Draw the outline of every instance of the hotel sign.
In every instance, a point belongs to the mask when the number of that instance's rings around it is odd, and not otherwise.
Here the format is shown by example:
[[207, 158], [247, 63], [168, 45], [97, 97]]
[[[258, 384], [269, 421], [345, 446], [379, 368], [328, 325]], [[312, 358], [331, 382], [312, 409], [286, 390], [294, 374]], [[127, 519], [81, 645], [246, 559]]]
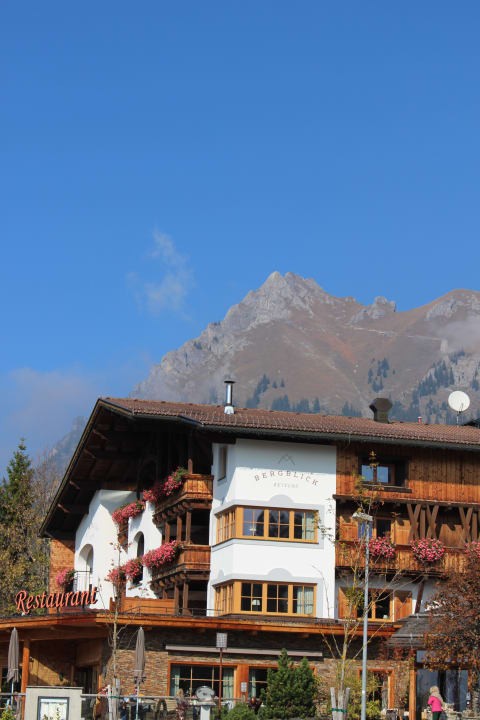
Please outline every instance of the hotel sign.
[[86, 591], [46, 593], [38, 594], [37, 595], [29, 594], [25, 589], [18, 592], [15, 599], [17, 611], [27, 615], [33, 610], [48, 608], [79, 607], [84, 607], [95, 604], [97, 597], [97, 588], [95, 586], [90, 590]]

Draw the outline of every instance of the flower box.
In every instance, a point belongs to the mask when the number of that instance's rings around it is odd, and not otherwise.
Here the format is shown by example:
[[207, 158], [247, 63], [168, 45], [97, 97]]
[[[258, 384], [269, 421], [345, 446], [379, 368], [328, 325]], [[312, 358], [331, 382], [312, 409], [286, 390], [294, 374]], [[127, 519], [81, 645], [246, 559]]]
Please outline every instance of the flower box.
[[178, 467], [175, 471], [168, 476], [165, 480], [155, 483], [152, 488], [143, 491], [142, 500], [156, 503], [176, 492], [183, 484], [185, 475], [187, 475], [187, 470], [182, 467]]
[[112, 518], [119, 528], [119, 530], [123, 523], [128, 523], [128, 519], [136, 517], [142, 513], [145, 509], [145, 501], [137, 500], [131, 503], [123, 505], [116, 509], [112, 514]]
[[396, 549], [394, 545], [388, 537], [381, 537], [379, 538], [371, 538], [369, 542], [369, 550], [372, 560], [383, 559], [391, 559], [395, 557]]
[[146, 553], [142, 558], [143, 565], [151, 569], [161, 568], [168, 565], [172, 564], [176, 561], [183, 546], [176, 540], [165, 543], [158, 548], [157, 548]]
[[418, 540], [411, 541], [410, 544], [413, 554], [418, 561], [426, 565], [435, 563], [441, 560], [445, 554], [445, 547], [442, 541], [431, 538], [426, 538]]

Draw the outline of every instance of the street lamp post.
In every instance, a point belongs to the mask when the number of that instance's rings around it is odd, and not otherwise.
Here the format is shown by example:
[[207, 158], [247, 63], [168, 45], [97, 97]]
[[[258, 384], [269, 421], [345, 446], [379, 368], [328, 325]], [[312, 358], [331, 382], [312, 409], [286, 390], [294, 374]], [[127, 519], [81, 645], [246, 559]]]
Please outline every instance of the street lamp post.
[[360, 512], [355, 512], [352, 518], [365, 527], [365, 569], [364, 592], [363, 625], [362, 671], [361, 715], [361, 720], [366, 720], [367, 681], [367, 653], [368, 631], [368, 592], [369, 570], [369, 543], [372, 533], [373, 517], [367, 514]]
[[222, 686], [223, 680], [223, 650], [227, 648], [227, 633], [216, 633], [216, 648], [220, 651], [219, 674], [219, 685], [218, 702], [219, 716], [221, 717]]

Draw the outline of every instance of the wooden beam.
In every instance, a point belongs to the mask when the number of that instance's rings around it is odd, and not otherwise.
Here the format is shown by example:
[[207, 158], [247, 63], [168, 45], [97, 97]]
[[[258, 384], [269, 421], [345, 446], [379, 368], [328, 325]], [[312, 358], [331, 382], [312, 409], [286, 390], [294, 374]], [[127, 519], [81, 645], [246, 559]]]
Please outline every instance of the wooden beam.
[[185, 537], [185, 541], [186, 543], [190, 543], [191, 539], [191, 512], [189, 509], [186, 513], [186, 518]]
[[465, 543], [471, 542], [471, 528], [470, 528], [473, 510], [473, 508], [465, 508], [459, 507], [459, 511], [460, 517], [462, 524], [462, 537]]
[[87, 514], [89, 510], [89, 505], [62, 505], [60, 503], [56, 506], [66, 514], [77, 516]]
[[193, 448], [194, 444], [193, 439], [193, 434], [191, 431], [188, 436], [187, 455], [187, 470], [191, 475], [194, 471], [193, 462]]
[[418, 520], [422, 506], [419, 504], [415, 505], [415, 509], [413, 511], [411, 503], [407, 503], [407, 509], [411, 525], [408, 539], [408, 543], [409, 541], [418, 539], [419, 535], [418, 524]]
[[436, 538], [436, 520], [439, 508], [439, 505], [434, 505], [432, 509], [427, 504], [426, 508], [428, 528], [427, 533], [427, 538]]
[[426, 512], [424, 507], [420, 506], [421, 507], [420, 514], [420, 538], [422, 539], [426, 537]]
[[29, 672], [30, 650], [30, 639], [26, 639], [23, 641], [22, 660], [22, 668], [21, 689], [21, 693], [26, 693], [26, 688], [29, 682]]

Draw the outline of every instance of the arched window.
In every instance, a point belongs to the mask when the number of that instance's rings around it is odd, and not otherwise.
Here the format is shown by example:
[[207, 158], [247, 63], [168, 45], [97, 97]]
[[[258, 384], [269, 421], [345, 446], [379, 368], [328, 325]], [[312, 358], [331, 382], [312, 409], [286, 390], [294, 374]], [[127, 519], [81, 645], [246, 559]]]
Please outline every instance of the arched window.
[[[145, 544], [144, 535], [141, 531], [135, 537], [134, 541], [136, 550], [136, 557], [141, 558], [145, 553]], [[140, 573], [134, 582], [138, 583], [142, 582], [143, 578], [143, 565]]]
[[136, 539], [136, 557], [138, 558], [142, 557], [145, 553], [144, 545], [145, 547], [144, 536], [141, 532], [137, 534]]
[[79, 556], [79, 566], [77, 570], [76, 583], [76, 590], [88, 590], [93, 583], [93, 574], [94, 552], [93, 546], [90, 544], [86, 544], [81, 550]]

